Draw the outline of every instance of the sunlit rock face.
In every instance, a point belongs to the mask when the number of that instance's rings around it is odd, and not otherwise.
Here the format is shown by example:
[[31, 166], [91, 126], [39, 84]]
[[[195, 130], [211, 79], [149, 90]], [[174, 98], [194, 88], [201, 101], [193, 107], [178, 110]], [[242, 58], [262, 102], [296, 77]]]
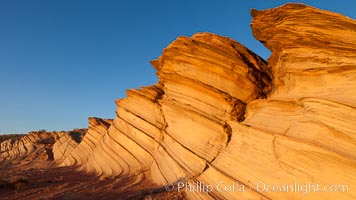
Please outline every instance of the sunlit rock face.
[[93, 157], [94, 151], [98, 146], [103, 137], [107, 132], [108, 127], [111, 125], [111, 120], [107, 119], [103, 119], [92, 117], [88, 119], [89, 125], [88, 129], [85, 135], [82, 140], [78, 145], [74, 140], [69, 140], [66, 142], [64, 142], [62, 146], [65, 146], [70, 149], [65, 149], [65, 151], [60, 151], [63, 152], [61, 159], [56, 159], [57, 163], [58, 163], [62, 166], [81, 165], [85, 165], [89, 163], [90, 157]]
[[275, 88], [273, 93], [270, 95], [270, 99], [283, 100], [307, 98], [313, 97], [341, 103], [347, 106], [355, 107], [356, 103], [355, 88], [355, 76], [356, 37], [355, 32], [356, 26], [354, 20], [338, 14], [320, 10], [304, 5], [289, 4], [285, 6], [264, 11], [252, 11], [253, 21], [251, 25], [255, 37], [263, 43], [272, 51], [272, 55], [269, 59], [269, 64], [273, 71]]
[[245, 108], [248, 103], [257, 98], [265, 98], [271, 87], [271, 76], [265, 61], [240, 44], [228, 38], [208, 33], [198, 33], [191, 37], [180, 37], [166, 48], [158, 59], [151, 62], [157, 71], [160, 80], [157, 85], [127, 91], [127, 98], [117, 100], [117, 117], [110, 123], [93, 123], [91, 119], [89, 129], [83, 140], [60, 166], [80, 165], [89, 172], [95, 172], [102, 176], [127, 176], [138, 175], [138, 181], [143, 178], [149, 179], [154, 183], [161, 186], [181, 180], [189, 180], [205, 172], [218, 156], [227, 146], [231, 139], [231, 127], [227, 122], [231, 120], [236, 122], [243, 121]]
[[[121, 189], [130, 191], [130, 187], [147, 181], [156, 187], [163, 187], [168, 184], [188, 183], [195, 186], [214, 186], [212, 191], [204, 192], [204, 188], [183, 190], [190, 199], [356, 199], [356, 193], [356, 157], [356, 21], [342, 15], [299, 4], [289, 4], [264, 11], [251, 10], [253, 20], [251, 25], [254, 36], [271, 50], [272, 54], [267, 62], [239, 43], [229, 38], [209, 33], [198, 33], [190, 37], [180, 36], [166, 48], [158, 59], [151, 62], [160, 80], [156, 85], [128, 90], [126, 98], [117, 100], [116, 118], [112, 120], [95, 118], [89, 118], [89, 129], [81, 141], [67, 135], [60, 135], [53, 148], [54, 158], [57, 166], [78, 166], [80, 170], [96, 174], [101, 177], [134, 178]], [[262, 185], [276, 185], [280, 187], [294, 184], [347, 185], [349, 192], [306, 192], [266, 191]], [[230, 188], [223, 187], [235, 184], [234, 191], [223, 191]], [[1, 148], [9, 149], [8, 144], [1, 143]]]
[[[215, 185], [222, 181], [230, 183], [237, 182], [247, 188], [262, 181], [267, 184], [300, 183], [316, 183], [320, 184], [341, 183], [355, 185], [355, 180], [348, 178], [356, 176], [355, 147], [355, 82], [355, 60], [356, 28], [355, 21], [344, 16], [298, 4], [290, 4], [277, 8], [264, 11], [252, 10], [252, 27], [255, 37], [266, 45], [272, 52], [268, 63], [240, 44], [228, 38], [208, 33], [199, 33], [190, 37], [179, 37], [166, 48], [158, 59], [152, 62], [160, 81], [154, 86], [146, 87], [139, 90], [129, 90], [125, 99], [118, 100], [117, 117], [107, 129], [99, 134], [102, 142], [96, 142], [94, 152], [90, 164], [84, 164], [86, 171], [94, 171], [103, 176], [128, 176], [137, 175], [137, 183], [145, 178], [158, 185], [182, 181], [191, 183], [198, 182], [207, 185]], [[248, 192], [220, 192], [215, 190], [210, 193], [187, 191], [187, 197], [191, 198], [298, 199], [303, 197], [303, 193], [293, 192], [278, 192], [263, 193], [255, 188]], [[314, 199], [325, 199], [328, 194], [313, 193], [307, 196]], [[337, 193], [339, 198], [351, 198], [355, 194], [349, 191], [348, 193]]]
[[[273, 52], [267, 63], [273, 72], [273, 88], [266, 98], [252, 101], [247, 105], [245, 119], [242, 123], [235, 126], [239, 132], [238, 137], [247, 136], [236, 141], [241, 146], [249, 147], [244, 159], [236, 157], [235, 170], [239, 171], [247, 169], [246, 173], [238, 173], [237, 179], [254, 182], [260, 180], [277, 183], [295, 181], [305, 183], [311, 182], [322, 184], [342, 183], [347, 184], [350, 188], [356, 185], [355, 179], [350, 177], [356, 177], [356, 108], [356, 21], [342, 15], [299, 4], [288, 4], [280, 7], [263, 11], [252, 11], [253, 20], [251, 25], [254, 36]], [[355, 199], [356, 191], [350, 191], [333, 194], [328, 193], [312, 192], [305, 197], [309, 199]], [[303, 197], [300, 193], [265, 193], [266, 197], [274, 199], [298, 199]], [[251, 137], [251, 142], [246, 141], [246, 137]], [[265, 158], [257, 159], [261, 157], [262, 151]], [[259, 168], [262, 164], [269, 167]], [[245, 131], [247, 125], [249, 129]], [[242, 166], [240, 170], [237, 166]]]

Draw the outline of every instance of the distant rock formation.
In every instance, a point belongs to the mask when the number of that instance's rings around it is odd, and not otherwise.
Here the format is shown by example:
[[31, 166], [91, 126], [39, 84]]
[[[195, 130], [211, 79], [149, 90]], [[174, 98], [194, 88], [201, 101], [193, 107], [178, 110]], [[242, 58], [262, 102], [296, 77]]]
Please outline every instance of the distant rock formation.
[[[300, 4], [287, 4], [280, 7], [263, 11], [251, 10], [253, 20], [251, 25], [254, 36], [273, 52], [267, 62], [239, 43], [228, 38], [209, 33], [198, 33], [190, 37], [179, 37], [166, 48], [158, 59], [151, 62], [156, 70], [159, 81], [156, 85], [127, 91], [127, 98], [117, 100], [117, 115], [114, 120], [90, 118], [88, 131], [80, 143], [68, 135], [60, 135], [53, 147], [54, 157], [59, 166], [77, 166], [82, 170], [104, 177], [135, 177], [136, 180], [124, 186], [128, 188], [145, 180], [159, 187], [163, 187], [168, 184], [188, 183], [195, 186], [197, 182], [207, 186], [216, 186], [223, 181], [226, 186], [237, 182], [246, 189], [242, 192], [226, 192], [215, 189], [209, 192], [202, 192], [203, 189], [184, 190], [188, 199], [356, 199], [356, 190], [352, 190], [356, 185], [356, 21], [342, 15]], [[349, 186], [347, 192], [271, 192], [262, 191], [256, 185], [261, 182], [267, 184], [341, 184]], [[1, 143], [1, 149], [13, 149], [9, 145]]]
[[80, 135], [85, 135], [86, 129], [76, 129], [68, 132], [46, 132], [45, 130], [39, 131], [33, 131], [26, 135], [14, 135], [12, 138], [4, 137], [3, 136], [4, 140], [0, 141], [0, 165], [21, 165], [28, 164], [35, 161], [53, 161], [54, 159], [58, 159], [58, 152], [60, 152], [59, 146], [65, 140], [66, 147], [64, 148], [67, 149], [68, 142], [74, 140], [74, 138], [77, 138], [77, 142], [80, 142]]

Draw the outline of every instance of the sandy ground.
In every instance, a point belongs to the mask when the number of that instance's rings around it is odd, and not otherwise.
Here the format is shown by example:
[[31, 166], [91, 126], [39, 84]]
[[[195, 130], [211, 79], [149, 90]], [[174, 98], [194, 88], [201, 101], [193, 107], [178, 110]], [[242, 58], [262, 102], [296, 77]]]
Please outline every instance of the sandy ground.
[[[105, 179], [103, 180], [96, 176], [80, 172], [75, 167], [66, 167], [41, 169], [31, 168], [33, 164], [29, 164], [13, 166], [0, 164], [1, 175], [0, 176], [0, 199], [4, 200], [11, 199], [31, 200], [44, 199], [59, 199], [63, 200], [90, 199], [106, 199], [110, 200], [115, 199], [185, 199], [185, 194], [176, 192], [168, 192], [163, 188], [156, 187], [143, 179], [144, 180], [136, 184], [138, 177], [129, 177], [123, 179], [119, 177]], [[128, 190], [126, 186], [134, 184]]]

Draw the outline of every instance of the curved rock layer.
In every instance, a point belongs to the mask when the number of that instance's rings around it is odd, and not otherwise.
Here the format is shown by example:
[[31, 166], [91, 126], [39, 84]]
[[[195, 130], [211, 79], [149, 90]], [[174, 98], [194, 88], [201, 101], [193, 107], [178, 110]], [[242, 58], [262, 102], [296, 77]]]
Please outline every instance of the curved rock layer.
[[[0, 164], [3, 165], [10, 164], [14, 165], [27, 164], [33, 161], [51, 161], [60, 159], [62, 157], [66, 157], [66, 153], [65, 155], [64, 152], [69, 152], [79, 143], [81, 139], [81, 135], [85, 135], [86, 129], [77, 129], [67, 132], [46, 132], [45, 130], [39, 131], [33, 131], [26, 135], [17, 135], [5, 137], [0, 142]], [[47, 163], [51, 166], [52, 163]]]
[[77, 156], [70, 156], [60, 165], [64, 166], [79, 163], [89, 172], [95, 172], [103, 176], [127, 176], [143, 174], [159, 186], [179, 180], [187, 180], [202, 173], [208, 166], [226, 146], [231, 138], [231, 129], [226, 122], [229, 120], [242, 121], [246, 104], [256, 98], [265, 96], [270, 88], [270, 76], [268, 72], [266, 62], [235, 41], [217, 35], [205, 33], [195, 35], [191, 38], [181, 37], [166, 48], [160, 58], [152, 63], [157, 68], [160, 81], [157, 85], [143, 88], [139, 90], [129, 90], [125, 99], [118, 100], [117, 118], [113, 121], [110, 127], [90, 123], [89, 130], [83, 141], [73, 152]]
[[[280, 7], [263, 11], [252, 10], [252, 29], [255, 37], [273, 52], [268, 63], [239, 43], [228, 38], [209, 33], [199, 33], [189, 37], [179, 37], [166, 48], [158, 59], [150, 63], [156, 68], [159, 81], [156, 85], [127, 91], [127, 98], [117, 100], [117, 117], [113, 120], [89, 118], [89, 129], [81, 142], [68, 134], [60, 135], [53, 147], [54, 158], [59, 166], [79, 166], [81, 170], [105, 177], [116, 177], [121, 180], [130, 177], [130, 182], [120, 189], [129, 191], [131, 186], [147, 181], [158, 187], [163, 187], [167, 184], [185, 184], [184, 193], [191, 199], [356, 199], [356, 154], [356, 76], [356, 21], [338, 14], [299, 4], [287, 4]], [[319, 191], [294, 190], [290, 187], [288, 191], [264, 191], [262, 185], [291, 185], [320, 185]], [[25, 147], [27, 153], [32, 146], [16, 144], [19, 148], [13, 148], [11, 141], [0, 145], [2, 154], [9, 158], [20, 155]], [[330, 192], [321, 191], [325, 185], [343, 186], [343, 191]], [[18, 149], [10, 154], [8, 149]], [[25, 136], [17, 142], [26, 140]]]
[[[94, 172], [103, 176], [137, 176], [137, 183], [146, 178], [159, 186], [181, 182], [196, 186], [198, 182], [201, 189], [185, 190], [189, 199], [299, 199], [303, 198], [316, 199], [326, 199], [330, 198], [351, 199], [356, 197], [355, 191], [332, 193], [311, 192], [306, 195], [302, 192], [263, 192], [257, 188], [257, 183], [274, 184], [343, 184], [351, 188], [356, 185], [356, 157], [354, 153], [356, 149], [356, 124], [355, 105], [356, 25], [355, 21], [341, 15], [298, 4], [288, 4], [281, 7], [264, 11], [252, 11], [253, 20], [252, 27], [254, 35], [272, 51], [268, 64], [262, 59], [240, 44], [228, 38], [208, 33], [198, 33], [191, 37], [180, 37], [168, 46], [157, 60], [151, 62], [156, 69], [160, 81], [157, 85], [128, 91], [127, 98], [117, 100], [117, 116], [110, 127], [91, 123], [88, 138], [83, 139], [87, 148], [78, 146], [73, 153], [78, 156], [70, 157], [62, 165], [80, 164], [89, 172]], [[222, 182], [226, 184], [239, 183], [241, 188], [246, 187], [245, 192], [223, 192], [215, 190], [204, 193], [204, 187], [217, 185]]]
[[264, 11], [252, 11], [253, 20], [251, 25], [254, 36], [273, 52], [268, 62], [272, 69], [274, 77], [274, 91], [269, 97], [270, 100], [293, 100], [305, 98], [316, 98], [323, 99], [354, 107], [356, 106], [355, 85], [355, 78], [356, 36], [355, 31], [356, 27], [355, 20], [336, 13], [321, 10], [301, 4], [288, 4], [284, 6]]
[[37, 156], [42, 155], [42, 159], [48, 159], [45, 148], [49, 145], [53, 144], [55, 141], [55, 135], [50, 133], [42, 132], [32, 132], [22, 137], [14, 138], [5, 140], [0, 143], [0, 162], [10, 162], [16, 160], [20, 161], [25, 159], [32, 160], [36, 158]]
[[[266, 45], [272, 52], [269, 62], [273, 72], [275, 87], [266, 100], [260, 100], [249, 103], [247, 110], [247, 117], [244, 124], [257, 128], [265, 132], [270, 132], [303, 141], [337, 153], [355, 160], [356, 130], [356, 116], [355, 112], [356, 100], [356, 21], [339, 14], [320, 10], [304, 5], [289, 4], [281, 7], [264, 11], [252, 11], [253, 18], [252, 27], [255, 37]], [[266, 122], [266, 118], [272, 119]]]
[[110, 126], [113, 120], [107, 119], [103, 119], [91, 117], [88, 121], [89, 121], [89, 126], [87, 132], [80, 143], [75, 145], [73, 142], [69, 142], [65, 143], [70, 149], [66, 149], [66, 151], [62, 151], [62, 159], [56, 159], [57, 162], [64, 166], [79, 165], [91, 165], [91, 162], [89, 162], [94, 153], [95, 148], [99, 145], [102, 140], [104, 135], [107, 134], [107, 130]]
[[[74, 129], [76, 130], [65, 132], [66, 131], [58, 132], [34, 131], [31, 132], [27, 135], [17, 135], [6, 138], [0, 142], [0, 165], [13, 164], [11, 165], [27, 164], [33, 161], [49, 161], [58, 160], [67, 155], [62, 152], [69, 152], [80, 142], [82, 135], [84, 135], [87, 129]], [[51, 166], [53, 163], [47, 163]]]

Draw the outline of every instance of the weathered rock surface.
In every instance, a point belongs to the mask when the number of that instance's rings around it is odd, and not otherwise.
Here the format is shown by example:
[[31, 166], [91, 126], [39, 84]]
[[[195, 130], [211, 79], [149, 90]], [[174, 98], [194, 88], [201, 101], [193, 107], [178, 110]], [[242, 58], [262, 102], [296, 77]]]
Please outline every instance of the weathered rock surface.
[[289, 100], [314, 97], [336, 102], [350, 106], [355, 107], [356, 103], [355, 88], [355, 78], [356, 36], [355, 31], [356, 27], [355, 20], [336, 13], [321, 10], [301, 4], [288, 4], [284, 6], [264, 11], [252, 11], [253, 19], [251, 26], [255, 37], [263, 43], [273, 52], [268, 61], [274, 76], [274, 91], [269, 97], [270, 100]]
[[89, 121], [89, 126], [87, 132], [80, 143], [75, 143], [71, 141], [66, 143], [68, 147], [67, 151], [62, 153], [62, 159], [55, 160], [62, 166], [81, 165], [86, 166], [84, 165], [94, 166], [93, 159], [90, 157], [95, 157], [94, 151], [98, 146], [102, 140], [104, 135], [107, 134], [107, 129], [111, 124], [112, 120], [107, 119], [103, 119], [91, 117], [88, 121]]
[[83, 132], [59, 132], [56, 137], [57, 139], [58, 140], [54, 143], [53, 148], [54, 160], [58, 161], [62, 161], [68, 158], [69, 154], [71, 154], [73, 150], [77, 147], [79, 143], [82, 139]]
[[[189, 37], [179, 37], [166, 48], [158, 59], [151, 62], [156, 69], [159, 81], [156, 85], [127, 91], [127, 98], [117, 100], [117, 117], [113, 120], [89, 118], [89, 129], [81, 142], [72, 136], [67, 134], [58, 135], [59, 140], [53, 145], [54, 158], [58, 166], [76, 166], [81, 170], [107, 178], [115, 177], [119, 180], [131, 179], [119, 191], [124, 191], [141, 184], [151, 184], [146, 188], [163, 188], [167, 184], [189, 183], [192, 187], [183, 189], [187, 198], [198, 199], [356, 199], [356, 173], [356, 21], [338, 14], [299, 4], [288, 4], [280, 7], [263, 11], [252, 10], [253, 21], [251, 25], [255, 37], [272, 50], [268, 63], [239, 43], [228, 38], [209, 33], [199, 33]], [[292, 191], [263, 191], [262, 183], [281, 187], [295, 183], [301, 185], [320, 184], [319, 191]], [[325, 185], [344, 186], [335, 192], [322, 191]], [[11, 142], [2, 143], [0, 149], [13, 149]], [[230, 193], [223, 187], [238, 184]], [[21, 155], [19, 150], [5, 157]], [[214, 186], [213, 190], [203, 192], [209, 186]]]
[[0, 158], [2, 162], [8, 161], [28, 159], [33, 159], [45, 151], [45, 147], [49, 145], [54, 144], [55, 140], [55, 135], [50, 133], [42, 132], [32, 132], [22, 137], [9, 139], [5, 140], [0, 143]]
[[[180, 37], [165, 49], [162, 56], [157, 60], [152, 62], [161, 81], [157, 85], [137, 90], [128, 91], [127, 98], [117, 101], [118, 109], [116, 118], [105, 134], [105, 126], [100, 134], [93, 131], [98, 136], [93, 136], [93, 153], [87, 149], [92, 157], [90, 163], [84, 165], [88, 171], [94, 171], [101, 175], [108, 176], [129, 176], [145, 172], [147, 177], [157, 184], [162, 185], [175, 182], [180, 179], [189, 179], [203, 172], [208, 166], [227, 145], [231, 137], [231, 129], [227, 123], [227, 120], [242, 121], [246, 104], [255, 98], [264, 97], [270, 89], [270, 75], [265, 61], [254, 54], [240, 44], [230, 39], [213, 34], [202, 33], [194, 35], [192, 38]], [[74, 160], [87, 160], [84, 151]], [[72, 165], [74, 162], [65, 162], [64, 165]], [[90, 135], [91, 126], [86, 137]]]
[[[33, 131], [26, 135], [16, 135], [11, 138], [4, 138], [0, 143], [0, 165], [23, 165], [28, 164], [34, 161], [52, 161], [61, 157], [63, 157], [62, 152], [66, 152], [69, 147], [69, 152], [71, 152], [70, 146], [76, 144], [81, 140], [80, 135], [85, 133], [87, 129], [77, 129], [67, 132], [59, 132]], [[53, 163], [47, 162], [51, 166]]]

